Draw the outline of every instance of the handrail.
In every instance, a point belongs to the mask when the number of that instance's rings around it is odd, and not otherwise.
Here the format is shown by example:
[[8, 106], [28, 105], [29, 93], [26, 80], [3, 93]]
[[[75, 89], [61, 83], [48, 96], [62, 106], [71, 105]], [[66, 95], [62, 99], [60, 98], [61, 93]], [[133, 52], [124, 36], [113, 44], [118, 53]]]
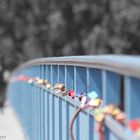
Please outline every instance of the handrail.
[[123, 140], [138, 140], [138, 138], [134, 135], [125, 135], [125, 133], [126, 133], [124, 129], [121, 125], [114, 121], [114, 119], [110, 116], [106, 116], [105, 119], [105, 124], [108, 129], [116, 136], [117, 136], [118, 139]]
[[100, 56], [78, 56], [62, 57], [44, 58], [36, 59], [25, 63], [19, 66], [18, 69], [22, 69], [23, 68], [32, 66], [37, 65], [49, 65], [47, 64], [56, 65], [67, 65], [78, 66], [95, 68], [107, 70], [113, 72], [127, 76], [132, 76], [137, 78], [139, 77], [140, 79], [140, 58], [139, 56], [135, 56], [111, 55], [102, 55]]
[[[35, 66], [56, 65], [59, 66], [63, 65], [64, 66], [72, 66], [90, 68], [99, 69], [112, 72], [121, 75], [130, 77], [140, 78], [140, 57], [136, 56], [132, 56], [114, 55], [103, 55], [99, 56], [76, 56], [62, 57], [44, 58], [36, 59], [25, 63], [21, 65], [14, 71], [15, 73], [23, 69], [27, 69]], [[126, 134], [125, 130], [122, 125], [118, 124], [114, 119], [109, 116], [106, 116], [104, 122], [106, 127], [116, 136], [121, 140], [128, 140], [129, 138], [132, 140], [137, 140], [136, 135], [135, 137], [132, 133], [130, 138], [129, 135], [122, 135], [122, 133]], [[67, 99], [60, 96], [61, 99], [62, 97], [65, 101]], [[117, 129], [119, 131], [114, 131]]]

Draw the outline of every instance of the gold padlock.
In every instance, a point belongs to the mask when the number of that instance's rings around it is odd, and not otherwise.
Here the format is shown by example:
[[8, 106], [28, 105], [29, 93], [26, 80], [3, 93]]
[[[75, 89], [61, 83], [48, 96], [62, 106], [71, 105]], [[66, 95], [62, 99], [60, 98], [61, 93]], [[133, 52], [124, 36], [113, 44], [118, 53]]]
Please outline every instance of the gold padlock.
[[97, 107], [101, 104], [102, 100], [98, 98], [94, 99], [93, 99], [89, 101], [89, 106], [96, 107]]
[[105, 115], [104, 113], [99, 113], [99, 114], [94, 116], [94, 117], [96, 121], [96, 122], [101, 123], [104, 121]]
[[42, 85], [45, 86], [47, 85], [48, 81], [49, 80], [43, 80]]
[[37, 82], [38, 83], [36, 84], [43, 85], [44, 81], [43, 79], [38, 79]]
[[58, 83], [56, 83], [54, 87], [54, 89], [60, 89], [61, 91], [65, 91], [65, 88], [64, 84]]
[[121, 112], [119, 108], [114, 108], [114, 110], [112, 112], [112, 116], [114, 117], [120, 114]]
[[110, 114], [111, 115], [115, 107], [114, 105], [110, 104], [106, 106], [103, 108], [105, 114]]
[[102, 108], [95, 108], [97, 109], [93, 110], [93, 115], [95, 116], [101, 113], [104, 113]]
[[47, 82], [45, 87], [48, 89], [52, 88], [51, 87], [51, 84], [48, 82]]

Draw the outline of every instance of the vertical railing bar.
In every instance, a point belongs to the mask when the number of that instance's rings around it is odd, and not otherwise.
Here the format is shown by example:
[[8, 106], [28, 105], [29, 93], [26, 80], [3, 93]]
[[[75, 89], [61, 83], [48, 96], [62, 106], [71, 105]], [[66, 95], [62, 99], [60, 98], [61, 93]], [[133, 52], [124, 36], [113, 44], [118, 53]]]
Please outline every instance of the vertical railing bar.
[[[102, 97], [103, 101], [107, 99], [105, 99], [106, 95], [105, 97], [106, 91], [106, 84], [105, 86], [106, 78], [106, 74], [105, 70], [102, 70]], [[106, 104], [105, 101], [104, 104]]]
[[[43, 91], [41, 87], [40, 90], [40, 104], [41, 108], [40, 106], [41, 118], [40, 116], [41, 124], [41, 140], [43, 140], [43, 121], [42, 123], [43, 119], [43, 97], [42, 99], [43, 95]], [[40, 65], [40, 76], [42, 80], [43, 78], [43, 65]]]
[[[60, 96], [59, 98], [59, 140], [62, 140], [62, 134], [63, 130], [62, 132], [62, 125], [64, 124], [61, 124], [65, 122], [62, 122], [62, 100]], [[62, 66], [58, 65], [58, 82], [60, 82], [60, 78], [63, 78], [61, 77], [60, 76], [60, 70], [62, 74], [62, 71], [61, 70]], [[64, 79], [66, 76], [66, 74], [64, 70]], [[62, 84], [65, 84], [65, 80], [64, 83]], [[65, 86], [65, 88], [66, 88], [66, 87]], [[64, 131], [65, 133], [65, 130]]]
[[[34, 86], [32, 84], [32, 102], [33, 106], [32, 104], [33, 108], [32, 111], [33, 109], [32, 115], [33, 113], [33, 117], [32, 120], [33, 118], [32, 123], [33, 121], [32, 126], [32, 139], [36, 140], [35, 139], [35, 97]], [[31, 78], [35, 77], [35, 71], [33, 66], [32, 68], [32, 77]]]
[[[55, 130], [54, 126], [55, 122], [54, 113], [55, 113], [54, 102], [54, 96], [55, 95], [51, 94], [52, 98], [52, 140], [55, 140]], [[51, 83], [53, 83], [53, 80], [52, 82], [53, 78], [53, 65], [51, 65]], [[52, 92], [53, 92], [53, 91], [52, 90]]]
[[[41, 137], [42, 137], [42, 133], [41, 120], [42, 115], [41, 108], [41, 89], [42, 88], [38, 87], [38, 94], [39, 98], [38, 96], [39, 102], [39, 131], [40, 129], [39, 133], [40, 131], [39, 138], [41, 140], [42, 140]], [[39, 65], [38, 70], [38, 75], [40, 79], [41, 77], [41, 65]]]
[[[43, 128], [42, 132], [43, 130], [42, 135], [43, 140], [45, 139], [45, 125], [44, 127], [45, 121], [44, 117], [45, 115], [45, 108], [44, 110], [45, 104], [45, 93], [43, 88], [42, 91], [42, 130]], [[42, 65], [42, 79], [45, 80], [45, 67], [46, 66]]]
[[[50, 120], [49, 117], [50, 119], [49, 115], [50, 109], [49, 111], [50, 106], [49, 97], [50, 96], [48, 92], [47, 93], [46, 97], [47, 95], [47, 125], [46, 123], [47, 127], [47, 140], [50, 140]], [[45, 67], [47, 68], [46, 72], [46, 76], [49, 81], [51, 79], [48, 79], [50, 74], [49, 68], [51, 67], [48, 67], [48, 65]]]
[[[38, 92], [39, 88], [37, 86], [37, 131], [38, 129], [37, 134], [37, 139], [40, 139], [40, 125], [39, 120], [40, 116], [39, 111], [39, 90]], [[37, 78], [39, 75], [39, 66], [37, 66]]]
[[124, 84], [125, 80], [124, 82], [124, 76], [121, 75], [120, 82], [120, 107], [124, 112], [124, 106], [125, 102], [124, 104], [125, 101], [124, 96], [124, 91], [125, 93], [124, 88]]
[[[89, 140], [93, 140], [93, 134], [94, 133], [90, 132], [94, 130], [93, 125], [94, 125], [93, 122], [93, 115], [92, 117], [89, 113], [87, 116], [88, 116], [88, 121], [87, 119], [89, 128], [87, 129], [89, 129], [87, 133], [88, 133], [88, 138]], [[89, 69], [87, 66], [86, 71], [87, 78], [86, 76], [86, 81], [87, 85], [86, 83], [87, 87], [87, 94], [89, 91]]]
[[[76, 119], [76, 140], [79, 140], [79, 126], [80, 128], [79, 124], [80, 126], [79, 121], [79, 115]], [[76, 74], [76, 68], [78, 67], [74, 66], [74, 89], [76, 93], [77, 91], [77, 87], [76, 89], [77, 83], [76, 79], [77, 81], [76, 76], [77, 72]], [[75, 110], [77, 110], [77, 106], [75, 102]]]
[[[101, 97], [103, 97], [103, 101], [105, 101], [104, 104], [106, 104], [106, 71], [104, 70], [102, 70], [102, 92], [103, 96]], [[109, 131], [107, 127], [106, 126], [104, 131], [106, 132], [104, 132], [105, 136], [105, 140], [110, 140], [109, 135]]]
[[[66, 100], [66, 140], [69, 140], [69, 104]], [[67, 76], [67, 72], [68, 74], [67, 67], [65, 64], [65, 85], [67, 90], [68, 90], [67, 79], [68, 81]], [[65, 98], [66, 98], [66, 97], [65, 96]]]
[[[35, 140], [38, 140], [38, 133], [37, 129], [38, 127], [38, 123], [37, 118], [38, 120], [37, 116], [38, 118], [38, 113], [37, 115], [38, 111], [37, 113], [38, 107], [37, 109], [38, 104], [37, 101], [38, 103], [37, 98], [37, 87], [35, 85], [35, 109], [36, 107], [35, 113], [36, 111], [35, 116], [35, 122], [36, 126], [35, 129], [35, 133], [36, 137], [35, 135]], [[35, 78], [37, 75], [37, 66], [35, 66]]]
[[58, 63], [57, 68], [57, 83], [60, 83], [59, 77], [60, 79], [59, 75], [60, 76], [59, 74], [60, 70], [60, 65]]

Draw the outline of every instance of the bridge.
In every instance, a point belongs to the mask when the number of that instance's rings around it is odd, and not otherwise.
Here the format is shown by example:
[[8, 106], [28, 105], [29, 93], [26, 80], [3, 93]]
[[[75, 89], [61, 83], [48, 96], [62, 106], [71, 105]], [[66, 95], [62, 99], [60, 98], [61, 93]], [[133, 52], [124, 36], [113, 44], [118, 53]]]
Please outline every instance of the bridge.
[[103, 55], [99, 56], [74, 56], [64, 57], [42, 58], [27, 62], [18, 67], [13, 73], [10, 80], [7, 92], [8, 92], [8, 99], [22, 125], [22, 128], [25, 134], [27, 140], [100, 140], [138, 140], [140, 135], [131, 128], [132, 120], [138, 119], [140, 116], [140, 112], [139, 108], [140, 104], [140, 58], [136, 56], [124, 56]]

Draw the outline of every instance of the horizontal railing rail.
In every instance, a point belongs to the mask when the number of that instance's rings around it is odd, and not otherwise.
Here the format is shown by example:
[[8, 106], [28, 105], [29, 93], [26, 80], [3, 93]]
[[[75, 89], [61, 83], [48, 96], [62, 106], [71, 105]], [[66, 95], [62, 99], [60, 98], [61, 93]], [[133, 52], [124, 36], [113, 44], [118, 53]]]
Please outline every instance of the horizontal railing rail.
[[140, 65], [139, 60], [140, 62], [140, 57], [138, 56], [131, 56], [125, 55], [127, 56], [121, 55], [101, 55], [97, 56], [99, 55], [95, 56], [77, 56], [61, 57], [43, 58], [33, 60], [23, 64], [18, 67], [19, 68], [23, 68], [32, 66], [37, 65], [68, 65], [75, 66], [88, 67], [102, 69], [107, 70], [118, 73], [124, 75], [133, 76], [137, 78], [139, 77], [140, 79]]
[[[112, 104], [120, 106], [125, 113], [128, 121], [132, 119], [139, 118], [140, 112], [137, 108], [140, 104], [140, 93], [139, 95], [140, 88], [139, 83], [140, 85], [140, 57], [126, 56], [122, 56], [105, 55], [101, 56], [77, 56], [65, 57], [43, 58], [30, 61], [19, 66], [13, 73], [11, 79], [21, 76], [26, 76], [29, 78], [39, 78], [44, 80], [48, 80], [53, 87], [56, 83], [60, 83], [65, 85], [66, 90], [73, 90], [77, 93], [82, 92], [86, 94], [86, 96], [93, 91], [97, 93], [103, 102], [103, 106], [106, 106], [108, 104]], [[69, 140], [70, 138], [69, 130], [70, 126], [70, 120], [78, 107], [80, 107], [81, 102], [68, 96], [63, 96], [59, 94], [56, 94], [53, 90], [49, 90], [37, 84], [32, 85], [32, 86], [25, 82], [19, 80], [9, 83], [8, 93], [10, 101], [18, 115], [30, 140]], [[81, 112], [75, 122], [74, 127], [74, 134], [76, 140], [98, 140], [99, 136], [95, 130], [95, 126], [94, 115], [88, 110]], [[114, 119], [110, 116], [106, 116], [104, 122], [105, 127], [104, 130], [104, 139], [107, 140], [135, 140], [139, 139], [128, 129], [128, 127], [119, 123]]]

